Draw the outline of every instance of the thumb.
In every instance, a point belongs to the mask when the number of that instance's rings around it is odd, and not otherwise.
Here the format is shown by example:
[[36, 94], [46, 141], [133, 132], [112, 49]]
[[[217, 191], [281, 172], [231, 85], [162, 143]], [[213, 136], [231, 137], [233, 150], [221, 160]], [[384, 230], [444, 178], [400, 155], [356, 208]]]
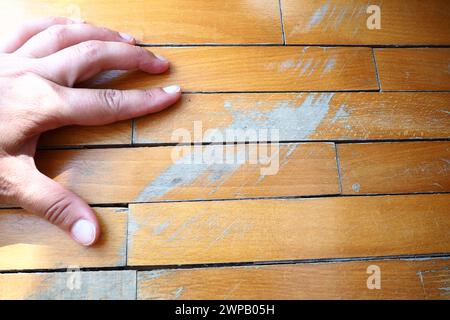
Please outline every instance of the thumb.
[[71, 237], [78, 243], [85, 246], [89, 246], [95, 243], [99, 237], [100, 233], [100, 229], [98, 221], [92, 210], [85, 202], [72, 192], [66, 189], [51, 179], [36, 170], [33, 173], [27, 180], [27, 185], [24, 187], [20, 197], [20, 205], [29, 212], [39, 215], [70, 234]]

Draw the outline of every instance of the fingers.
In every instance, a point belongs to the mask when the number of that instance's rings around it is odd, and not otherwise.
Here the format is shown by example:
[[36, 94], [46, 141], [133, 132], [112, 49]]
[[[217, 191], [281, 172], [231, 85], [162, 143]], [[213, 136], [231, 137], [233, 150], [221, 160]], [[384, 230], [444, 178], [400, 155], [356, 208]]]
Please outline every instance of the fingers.
[[124, 43], [116, 42], [107, 42], [90, 40], [62, 50], [46, 57], [39, 59], [38, 64], [40, 74], [50, 80], [66, 86], [71, 86], [77, 82], [84, 81], [105, 70], [129, 70], [138, 69], [146, 72], [155, 74], [164, 72], [168, 69], [169, 65], [168, 61], [161, 57], [155, 55], [143, 48]]
[[35, 170], [27, 179], [27, 183], [21, 193], [20, 204], [23, 208], [30, 212], [45, 218], [53, 224], [68, 232], [73, 239], [78, 243], [85, 246], [89, 246], [96, 242], [100, 234], [100, 228], [96, 216], [88, 205], [76, 195], [72, 192], [64, 188], [56, 182]]
[[90, 40], [98, 40], [123, 42], [131, 44], [135, 44], [135, 40], [132, 36], [107, 29], [97, 27], [87, 24], [68, 24], [66, 25], [54, 25], [35, 35], [30, 39], [20, 48], [14, 53], [18, 55], [34, 57], [38, 58], [46, 56], [76, 44]]
[[120, 90], [104, 89], [100, 90], [86, 89], [76, 89], [68, 88], [62, 93], [67, 105], [58, 112], [60, 125], [102, 125], [122, 120], [138, 117], [143, 115], [160, 111], [173, 104], [181, 98], [181, 89], [177, 86], [171, 86], [162, 89], [158, 88], [147, 90]]
[[15, 51], [21, 47], [26, 42], [32, 37], [37, 34], [51, 26], [58, 25], [78, 24], [83, 22], [71, 20], [67, 18], [59, 17], [51, 17], [27, 22], [18, 29], [10, 34], [8, 38], [4, 42], [0, 44], [0, 52], [5, 53], [11, 53]]

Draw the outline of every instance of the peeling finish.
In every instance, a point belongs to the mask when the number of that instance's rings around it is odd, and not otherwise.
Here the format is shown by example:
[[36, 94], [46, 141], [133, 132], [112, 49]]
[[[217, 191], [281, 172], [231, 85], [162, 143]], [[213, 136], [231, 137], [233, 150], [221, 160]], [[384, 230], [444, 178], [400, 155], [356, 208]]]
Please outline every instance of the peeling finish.
[[154, 200], [160, 198], [176, 188], [183, 186], [188, 186], [198, 179], [201, 175], [207, 172], [209, 173], [209, 178], [212, 182], [220, 180], [223, 176], [235, 172], [245, 161], [245, 151], [238, 154], [235, 163], [230, 164], [226, 163], [220, 164], [209, 164], [204, 161], [200, 163], [196, 163], [196, 159], [203, 156], [204, 150], [216, 151], [218, 152], [224, 148], [222, 145], [213, 145], [203, 148], [195, 148], [190, 152], [171, 165], [144, 188], [135, 200], [137, 202], [144, 202]]
[[285, 100], [278, 103], [273, 109], [265, 111], [256, 109], [256, 108], [244, 111], [240, 110], [232, 110], [233, 123], [227, 128], [236, 129], [243, 129], [250, 128], [258, 130], [261, 129], [274, 129], [279, 130], [280, 140], [286, 140], [294, 136], [300, 140], [308, 138], [315, 131], [322, 121], [327, 115], [334, 93], [321, 93], [319, 94], [308, 94], [300, 105], [296, 105], [296, 101], [290, 100]]
[[135, 299], [136, 287], [136, 271], [84, 271], [82, 272], [62, 272], [42, 274], [42, 279], [32, 292], [26, 299], [39, 300], [51, 300], [56, 299], [60, 300], [85, 299], [89, 300], [93, 299], [98, 300], [128, 300]]

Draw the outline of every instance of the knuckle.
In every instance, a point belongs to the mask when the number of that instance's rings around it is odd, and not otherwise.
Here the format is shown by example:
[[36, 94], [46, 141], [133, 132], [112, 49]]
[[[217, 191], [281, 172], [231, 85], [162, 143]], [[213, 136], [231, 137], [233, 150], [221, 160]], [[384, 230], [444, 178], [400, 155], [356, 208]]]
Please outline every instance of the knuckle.
[[101, 98], [100, 96], [100, 98], [108, 109], [108, 111], [112, 112], [112, 114], [118, 114], [120, 111], [123, 101], [123, 93], [119, 90], [107, 89], [100, 91]]
[[46, 29], [46, 36], [50, 39], [55, 43], [59, 44], [64, 43], [67, 36], [67, 27], [64, 25], [53, 25]]
[[61, 197], [54, 202], [50, 206], [45, 209], [44, 214], [44, 218], [53, 224], [58, 225], [62, 224], [66, 219], [68, 215], [68, 209], [71, 205], [71, 201], [65, 197]]
[[100, 54], [104, 47], [103, 43], [101, 41], [95, 40], [90, 40], [83, 42], [77, 46], [78, 49], [80, 54], [88, 58], [89, 59], [93, 59], [97, 58]]

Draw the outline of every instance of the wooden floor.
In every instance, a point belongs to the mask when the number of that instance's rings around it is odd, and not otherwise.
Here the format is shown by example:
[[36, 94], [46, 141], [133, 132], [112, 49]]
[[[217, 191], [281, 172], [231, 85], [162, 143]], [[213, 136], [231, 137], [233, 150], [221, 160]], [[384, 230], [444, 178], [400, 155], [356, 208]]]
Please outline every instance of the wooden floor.
[[[381, 7], [381, 30], [367, 29], [367, 0], [237, 0], [217, 1], [184, 0], [144, 1], [24, 0], [0, 2], [0, 18], [3, 35], [10, 24], [39, 16], [60, 15], [80, 18], [133, 34], [152, 51], [168, 57], [172, 64], [170, 73], [152, 77], [138, 72], [100, 79], [92, 85], [120, 88], [145, 88], [179, 83], [185, 92], [180, 104], [160, 113], [103, 127], [68, 127], [43, 136], [36, 161], [43, 172], [80, 195], [96, 209], [103, 228], [103, 238], [94, 248], [82, 248], [53, 226], [16, 208], [0, 210], [0, 298], [177, 299], [393, 299], [450, 299], [450, 4], [449, 0], [369, 1]], [[175, 165], [170, 158], [176, 144], [170, 139], [175, 129], [182, 128], [193, 134], [195, 121], [200, 121], [204, 130], [233, 128], [280, 129], [280, 168], [277, 175], [260, 177], [261, 165], [209, 166], [197, 169]], [[380, 271], [381, 289], [369, 289], [367, 284], [373, 268]], [[195, 142], [215, 142], [207, 136], [195, 136]]]

